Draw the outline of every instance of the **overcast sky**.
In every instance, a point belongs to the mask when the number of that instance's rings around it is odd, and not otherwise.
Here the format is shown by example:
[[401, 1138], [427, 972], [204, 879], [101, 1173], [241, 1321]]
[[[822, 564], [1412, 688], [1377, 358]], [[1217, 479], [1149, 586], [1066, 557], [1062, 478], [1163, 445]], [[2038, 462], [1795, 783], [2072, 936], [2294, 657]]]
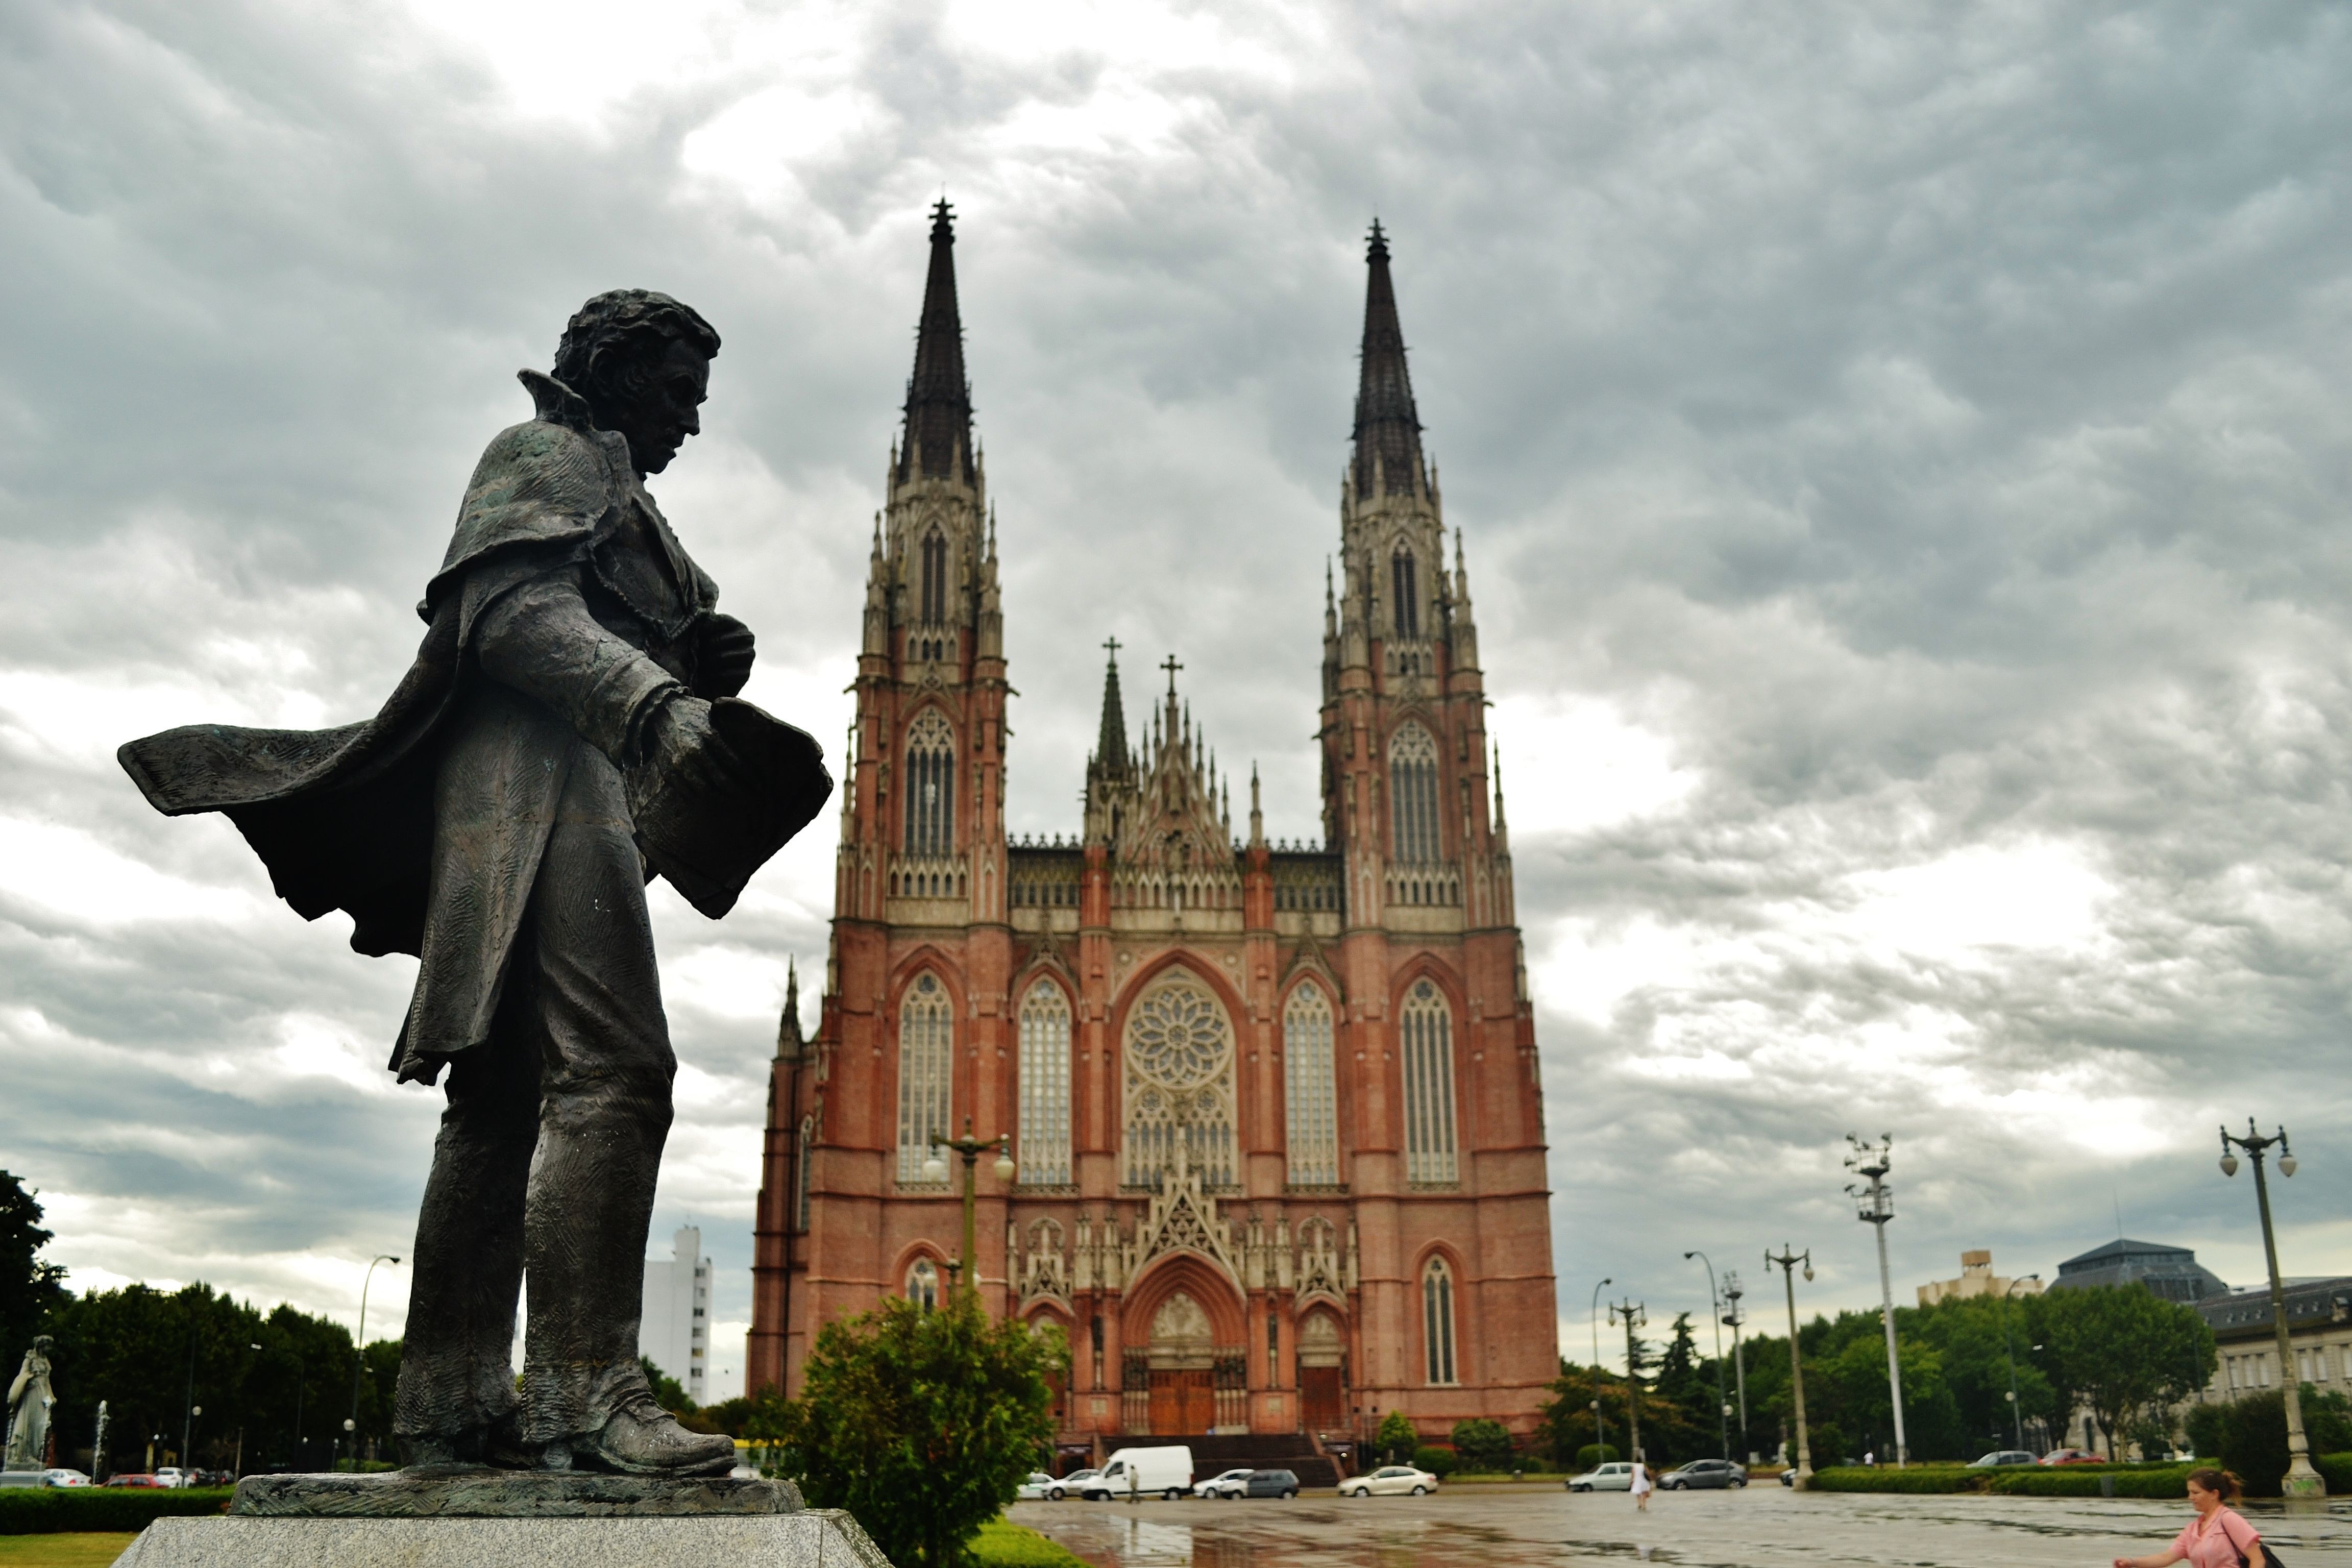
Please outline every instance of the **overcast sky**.
[[[122, 739], [195, 720], [320, 727], [374, 711], [420, 635], [412, 611], [482, 443], [530, 409], [512, 371], [548, 363], [563, 319], [592, 291], [636, 284], [688, 300], [722, 332], [705, 431], [654, 488], [762, 647], [750, 696], [838, 746], [866, 555], [919, 302], [928, 204], [954, 201], [969, 360], [1000, 525], [1013, 707], [1013, 828], [1070, 832], [1109, 634], [1146, 662], [1175, 651], [1194, 710], [1226, 765], [1263, 768], [1272, 834], [1315, 834], [1320, 601], [1349, 422], [1367, 223], [1387, 225], [1419, 404], [1467, 554], [1507, 800], [1549, 1110], [1554, 1247], [1566, 1349], [1584, 1359], [1590, 1292], [1605, 1274], [1663, 1319], [1706, 1300], [1695, 1247], [1760, 1292], [1766, 1245], [1813, 1249], [1812, 1308], [1874, 1300], [1871, 1237], [1841, 1191], [1844, 1132], [1895, 1135], [1897, 1296], [1987, 1246], [2002, 1273], [2041, 1270], [2116, 1233], [2188, 1245], [2232, 1284], [2260, 1277], [2252, 1191], [2215, 1170], [2217, 1121], [2286, 1121], [2304, 1173], [2277, 1190], [2287, 1273], [2350, 1272], [2351, 530], [2352, 12], [2300, 5], [853, 4], [89, 5], [19, 0], [0, 17], [0, 1163], [39, 1186], [74, 1287], [194, 1279], [352, 1318], [369, 1257], [407, 1251], [439, 1099], [382, 1070], [415, 965], [352, 955], [344, 918], [299, 921], [225, 819], [154, 816], [112, 763]], [[659, 889], [655, 911], [681, 1075], [655, 1227], [697, 1221], [719, 1268], [717, 1392], [739, 1384], [764, 1076], [789, 957], [821, 974], [831, 887], [828, 816], [714, 926]], [[397, 1330], [405, 1270], [376, 1276], [370, 1334]]]

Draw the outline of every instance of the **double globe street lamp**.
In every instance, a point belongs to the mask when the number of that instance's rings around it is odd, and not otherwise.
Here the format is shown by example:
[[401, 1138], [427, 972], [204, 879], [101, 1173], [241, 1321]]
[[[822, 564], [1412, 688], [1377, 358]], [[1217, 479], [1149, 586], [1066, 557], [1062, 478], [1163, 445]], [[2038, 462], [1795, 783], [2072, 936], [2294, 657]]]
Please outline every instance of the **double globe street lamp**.
[[926, 1182], [944, 1185], [949, 1169], [939, 1151], [945, 1148], [961, 1155], [963, 1170], [962, 1195], [962, 1249], [957, 1271], [961, 1287], [977, 1295], [977, 1278], [974, 1262], [976, 1248], [976, 1167], [980, 1153], [992, 1149], [999, 1152], [992, 1169], [1001, 1184], [1011, 1185], [1017, 1169], [1009, 1151], [1010, 1133], [986, 1139], [972, 1139], [971, 1118], [965, 1117], [963, 1138], [932, 1137], [930, 1152], [921, 1169]]
[[2283, 1495], [2288, 1499], [2326, 1497], [2326, 1482], [2312, 1465], [2299, 1397], [2299, 1384], [2286, 1315], [2283, 1284], [2278, 1263], [2264, 1166], [2266, 1152], [2274, 1146], [2279, 1150], [2278, 1167], [2282, 1175], [2291, 1178], [2298, 1168], [2283, 1126], [2272, 1137], [2260, 1135], [2251, 1116], [2246, 1135], [2235, 1135], [2221, 1128], [2221, 1155], [2219, 1163], [2224, 1176], [2233, 1178], [2241, 1165], [2236, 1151], [2242, 1151], [2252, 1160], [2267, 1268], [2275, 1344], [2280, 1360], [2290, 1464], [2282, 1484]]

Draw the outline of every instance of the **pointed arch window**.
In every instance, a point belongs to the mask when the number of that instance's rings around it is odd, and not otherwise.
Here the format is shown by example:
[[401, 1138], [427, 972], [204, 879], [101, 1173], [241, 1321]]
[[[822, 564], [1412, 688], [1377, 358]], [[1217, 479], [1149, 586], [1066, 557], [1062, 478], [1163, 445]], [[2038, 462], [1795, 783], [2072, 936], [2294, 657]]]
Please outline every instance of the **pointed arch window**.
[[1400, 546], [1393, 552], [1391, 559], [1394, 630], [1399, 639], [1416, 639], [1421, 637], [1416, 563], [1410, 547]]
[[1396, 732], [1390, 743], [1390, 775], [1394, 858], [1401, 864], [1427, 864], [1442, 860], [1438, 802], [1438, 756], [1436, 744], [1427, 730], [1416, 722], [1408, 722]]
[[923, 1183], [922, 1166], [931, 1152], [933, 1138], [949, 1135], [952, 1054], [952, 1016], [947, 991], [934, 974], [925, 973], [907, 991], [899, 1008], [899, 1047], [898, 1181], [905, 1185]]
[[927, 1257], [918, 1259], [909, 1268], [905, 1286], [906, 1299], [924, 1311], [935, 1310], [939, 1304], [939, 1271], [932, 1260]]
[[1455, 1353], [1455, 1289], [1450, 1268], [1442, 1257], [1433, 1257], [1424, 1268], [1422, 1281], [1424, 1324], [1425, 1379], [1431, 1384], [1453, 1384], [1458, 1382]]
[[920, 547], [919, 594], [921, 624], [936, 626], [945, 621], [948, 570], [946, 542], [937, 529], [926, 533]]
[[[935, 709], [927, 710], [910, 729], [908, 743], [905, 797], [905, 852], [915, 857], [944, 857], [953, 852], [955, 749], [952, 732]], [[908, 893], [953, 896], [957, 890], [952, 886], [937, 889], [908, 889]]]
[[1415, 983], [1400, 1015], [1400, 1030], [1402, 1039], [1408, 1181], [1418, 1184], [1451, 1184], [1458, 1181], [1458, 1171], [1450, 1009], [1439, 990], [1427, 979]]
[[1311, 983], [1297, 987], [1285, 1011], [1283, 1032], [1286, 1118], [1286, 1164], [1288, 1184], [1302, 1186], [1337, 1186], [1339, 1183], [1333, 1057], [1333, 1012], [1320, 987]]
[[1017, 1166], [1023, 1185], [1065, 1186], [1072, 1182], [1070, 1119], [1071, 1011], [1063, 991], [1052, 982], [1041, 979], [1029, 989], [1019, 1011], [1019, 1125]]

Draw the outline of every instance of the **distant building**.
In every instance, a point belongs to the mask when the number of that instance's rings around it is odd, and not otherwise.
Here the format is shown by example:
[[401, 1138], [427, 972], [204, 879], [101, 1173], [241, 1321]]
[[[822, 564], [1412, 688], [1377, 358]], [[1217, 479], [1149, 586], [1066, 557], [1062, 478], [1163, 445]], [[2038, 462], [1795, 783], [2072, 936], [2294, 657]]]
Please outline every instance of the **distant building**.
[[709, 1320], [712, 1264], [701, 1255], [699, 1227], [686, 1226], [675, 1232], [673, 1258], [646, 1261], [643, 1290], [640, 1349], [664, 1373], [677, 1379], [696, 1405], [708, 1404]]
[[2042, 1280], [2030, 1276], [2019, 1280], [1993, 1274], [1990, 1250], [1979, 1249], [1961, 1253], [1961, 1273], [1958, 1279], [1929, 1282], [1917, 1288], [1918, 1305], [1929, 1308], [1944, 1300], [1989, 1296], [1998, 1298], [2011, 1294], [2039, 1295], [2044, 1288]]
[[2085, 1289], [2140, 1282], [2166, 1300], [2192, 1304], [2230, 1292], [2225, 1282], [2196, 1261], [2193, 1249], [2121, 1238], [2060, 1263], [2058, 1279], [2051, 1284], [2053, 1289]]
[[[2284, 1304], [2297, 1380], [2326, 1391], [2352, 1392], [2352, 1276], [2284, 1280]], [[2207, 1392], [2212, 1400], [2223, 1401], [2280, 1386], [2281, 1379], [2268, 1287], [2263, 1285], [2199, 1300], [2195, 1306], [2214, 1331], [2221, 1360]]]

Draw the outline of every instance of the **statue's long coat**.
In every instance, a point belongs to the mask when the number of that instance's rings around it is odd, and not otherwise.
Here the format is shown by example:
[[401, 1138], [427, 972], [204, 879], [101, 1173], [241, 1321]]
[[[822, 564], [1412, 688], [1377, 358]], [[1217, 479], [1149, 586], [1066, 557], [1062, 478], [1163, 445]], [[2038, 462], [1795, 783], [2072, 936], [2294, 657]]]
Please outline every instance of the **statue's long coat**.
[[693, 680], [693, 630], [714, 608], [718, 590], [678, 543], [635, 475], [624, 437], [594, 429], [583, 400], [550, 377], [524, 371], [539, 415], [496, 436], [475, 470], [446, 557], [417, 609], [429, 628], [407, 673], [374, 719], [321, 732], [193, 725], [125, 743], [118, 759], [153, 805], [167, 815], [226, 812], [267, 864], [276, 892], [308, 920], [341, 909], [354, 919], [351, 945], [364, 954], [404, 952], [425, 958], [393, 1063], [404, 1078], [432, 1079], [444, 1058], [487, 1039], [508, 952], [521, 921], [565, 776], [543, 710], [519, 704], [490, 767], [439, 769], [441, 734], [483, 677], [475, 664], [475, 629], [500, 600], [523, 585], [571, 572], [593, 584], [628, 635], [583, 621], [583, 633], [537, 651], [542, 684], [564, 689], [583, 735], [614, 753], [652, 697]]

